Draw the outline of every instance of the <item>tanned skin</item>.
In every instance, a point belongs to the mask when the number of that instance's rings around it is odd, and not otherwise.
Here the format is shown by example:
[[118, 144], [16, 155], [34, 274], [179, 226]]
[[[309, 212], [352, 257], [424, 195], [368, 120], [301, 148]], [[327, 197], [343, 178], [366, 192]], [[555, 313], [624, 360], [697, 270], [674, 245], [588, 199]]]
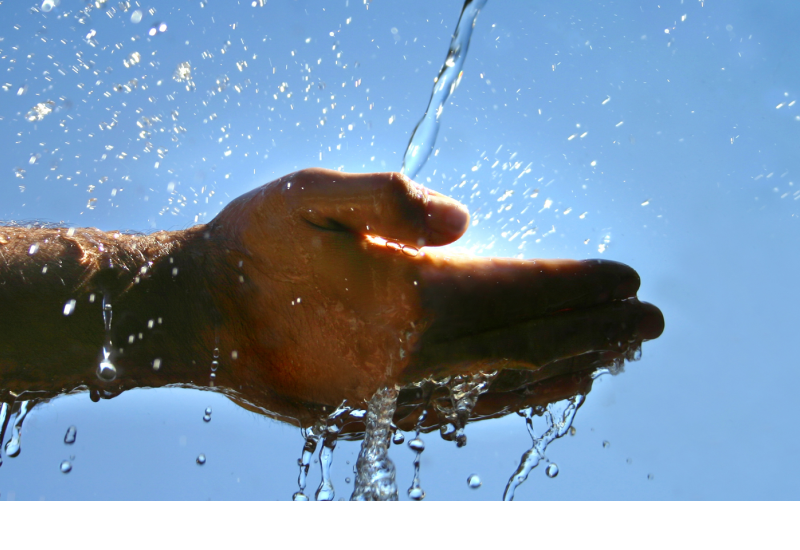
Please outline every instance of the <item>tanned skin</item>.
[[[458, 240], [470, 224], [465, 206], [394, 173], [352, 174], [309, 168], [286, 176], [234, 199], [210, 224], [144, 236], [95, 230], [0, 227], [0, 401], [51, 396], [88, 388], [94, 397], [110, 397], [130, 388], [175, 385], [216, 388], [250, 409], [301, 421], [311, 405], [363, 404], [381, 385], [406, 385], [424, 379], [505, 369], [475, 409], [483, 417], [588, 391], [593, 370], [629, 354], [632, 347], [663, 333], [663, 316], [655, 306], [636, 300], [640, 279], [632, 268], [612, 261], [520, 260], [459, 256], [435, 248]], [[105, 345], [117, 374], [111, 381], [97, 376]], [[111, 306], [110, 332], [105, 331], [103, 303]]]

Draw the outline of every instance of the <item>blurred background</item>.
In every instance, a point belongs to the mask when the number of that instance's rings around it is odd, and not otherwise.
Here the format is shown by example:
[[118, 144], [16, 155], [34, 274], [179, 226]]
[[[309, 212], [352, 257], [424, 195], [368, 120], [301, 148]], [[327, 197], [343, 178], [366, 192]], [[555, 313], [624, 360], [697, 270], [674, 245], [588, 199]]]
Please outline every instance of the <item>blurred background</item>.
[[[798, 149], [800, 72], [791, 69], [800, 49], [793, 35], [800, 5], [790, 0], [701, 0], [534, 2], [489, 0], [477, 19], [460, 86], [445, 105], [435, 152], [416, 179], [469, 205], [473, 225], [456, 247], [485, 256], [603, 258], [633, 265], [643, 278], [639, 297], [662, 308], [667, 326], [662, 337], [643, 346], [643, 358], [620, 375], [600, 377], [574, 421], [575, 433], [552, 443], [546, 455], [560, 470], [551, 480], [541, 464], [515, 493], [518, 499], [798, 499], [800, 479], [791, 474], [800, 448], [793, 398], [800, 376], [790, 342], [799, 329], [800, 171]], [[338, 0], [324, 3], [298, 0], [221, 0], [139, 1], [27, 0], [0, 3], [0, 220], [147, 231], [183, 228], [210, 220], [231, 198], [289, 172], [312, 165], [357, 172], [399, 170], [410, 135], [425, 109], [461, 10], [461, 0]], [[299, 429], [247, 412], [211, 391], [137, 390], [94, 404], [85, 393], [37, 405], [26, 418], [18, 457], [0, 451], [0, 499], [290, 499], [295, 490], [303, 439]], [[419, 475], [428, 499], [498, 499], [531, 442], [522, 417], [510, 417], [467, 425], [468, 445], [462, 448], [429, 433]], [[336, 498], [349, 498], [359, 442], [338, 442], [332, 468]], [[405, 444], [391, 447], [402, 500], [411, 481], [414, 454]], [[312, 463], [307, 495], [320, 483], [320, 466]], [[77, 427], [75, 444], [63, 443], [69, 426]], [[473, 473], [483, 482], [476, 490], [466, 484]], [[202, 421], [205, 407], [213, 408], [211, 422]], [[59, 467], [64, 459], [73, 466], [67, 475]]]

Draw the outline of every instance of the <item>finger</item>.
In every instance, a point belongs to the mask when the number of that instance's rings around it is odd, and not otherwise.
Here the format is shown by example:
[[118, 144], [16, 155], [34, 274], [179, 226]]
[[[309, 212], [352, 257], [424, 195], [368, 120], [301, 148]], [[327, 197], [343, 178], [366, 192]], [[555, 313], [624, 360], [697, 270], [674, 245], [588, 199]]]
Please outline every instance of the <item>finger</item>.
[[449, 257], [432, 250], [420, 266], [423, 307], [430, 312], [434, 320], [427, 335], [432, 341], [448, 340], [522, 322], [563, 310], [587, 308], [635, 296], [640, 284], [639, 276], [633, 269], [621, 263], [601, 260], [523, 260], [459, 257]]
[[554, 361], [563, 360], [594, 351], [609, 351], [624, 353], [633, 345], [643, 340], [657, 338], [663, 330], [663, 316], [656, 306], [631, 299], [626, 301], [614, 302], [586, 310], [572, 310], [481, 333], [453, 339], [431, 342], [423, 333], [419, 348], [403, 375], [404, 379], [412, 380], [425, 374], [436, 377], [472, 371], [474, 365], [489, 361], [506, 361], [503, 367], [539, 368]]
[[286, 191], [290, 205], [308, 222], [321, 228], [345, 230], [357, 233], [375, 235], [401, 243], [418, 247], [429, 245], [437, 246], [453, 242], [465, 232], [468, 226], [469, 216], [466, 207], [454, 200], [426, 188], [397, 173], [350, 174], [336, 171], [315, 168], [297, 172], [280, 184], [291, 185]]

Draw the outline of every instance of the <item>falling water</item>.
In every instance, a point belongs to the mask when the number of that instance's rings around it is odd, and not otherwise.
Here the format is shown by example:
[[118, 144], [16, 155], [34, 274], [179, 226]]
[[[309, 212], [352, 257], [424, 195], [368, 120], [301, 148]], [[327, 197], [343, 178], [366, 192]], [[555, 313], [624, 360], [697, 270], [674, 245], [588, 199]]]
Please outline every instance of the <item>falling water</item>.
[[304, 444], [301, 459], [298, 460], [300, 471], [298, 479], [298, 490], [292, 497], [294, 501], [309, 501], [308, 497], [304, 493], [306, 486], [306, 482], [312, 456], [316, 449], [319, 438], [319, 433], [314, 431], [319, 427], [315, 426], [303, 430]]
[[426, 495], [421, 486], [420, 479], [420, 465], [421, 455], [425, 448], [424, 441], [420, 438], [421, 428], [424, 421], [427, 415], [427, 411], [423, 410], [417, 422], [415, 437], [408, 442], [409, 448], [415, 452], [414, 464], [414, 473], [411, 485], [408, 490], [408, 494], [411, 499], [419, 501], [424, 499]]
[[403, 161], [401, 172], [413, 180], [431, 155], [439, 129], [439, 120], [446, 101], [460, 83], [463, 73], [462, 68], [468, 49], [472, 33], [478, 13], [486, 3], [486, 0], [466, 0], [452, 38], [446, 59], [438, 75], [434, 80], [434, 85], [429, 103], [424, 115], [415, 128], [410, 139]]
[[360, 452], [357, 460], [355, 485], [351, 500], [360, 500], [379, 501], [398, 500], [398, 494], [395, 476], [395, 466], [388, 456], [388, 450], [390, 443], [392, 419], [396, 409], [398, 390], [394, 387], [378, 389], [369, 402], [365, 421], [366, 429]]
[[536, 437], [533, 428], [533, 417], [535, 413], [534, 409], [529, 409], [526, 413], [526, 424], [533, 443], [532, 447], [523, 454], [519, 466], [509, 480], [502, 498], [507, 501], [513, 500], [515, 491], [528, 477], [532, 469], [536, 468], [541, 460], [545, 458], [545, 450], [550, 443], [568, 433], [575, 416], [577, 410], [586, 398], [582, 395], [577, 395], [571, 398], [549, 404], [544, 411], [544, 416], [548, 426], [547, 430], [540, 436]]
[[21, 434], [23, 422], [30, 409], [30, 401], [22, 401], [14, 423], [11, 439], [6, 443], [5, 450], [8, 457], [16, 457], [21, 452]]
[[319, 455], [319, 459], [322, 478], [319, 487], [316, 492], [315, 497], [317, 501], [332, 501], [335, 496], [335, 492], [331, 477], [331, 467], [333, 459], [333, 451], [335, 448], [339, 431], [338, 427], [334, 425], [328, 427]]
[[[491, 382], [497, 375], [497, 371], [489, 373], [481, 373], [473, 375], [456, 375], [447, 382], [448, 395], [444, 398], [435, 400], [434, 405], [441, 417], [455, 429], [451, 432], [442, 431], [442, 437], [447, 440], [455, 440], [458, 447], [466, 446], [467, 438], [465, 431], [465, 427], [480, 396], [488, 390]], [[443, 430], [447, 426], [443, 424]]]
[[112, 306], [108, 296], [104, 296], [102, 305], [105, 330], [105, 340], [102, 351], [103, 353], [103, 359], [98, 366], [97, 373], [98, 378], [104, 381], [113, 381], [116, 377], [117, 373], [116, 368], [110, 359], [112, 346], [111, 338]]
[[[6, 403], [0, 403], [0, 447], [2, 444], [3, 439], [4, 441], [5, 430], [7, 426], [7, 422], [9, 405]], [[0, 466], [2, 466], [2, 455], [0, 455]]]

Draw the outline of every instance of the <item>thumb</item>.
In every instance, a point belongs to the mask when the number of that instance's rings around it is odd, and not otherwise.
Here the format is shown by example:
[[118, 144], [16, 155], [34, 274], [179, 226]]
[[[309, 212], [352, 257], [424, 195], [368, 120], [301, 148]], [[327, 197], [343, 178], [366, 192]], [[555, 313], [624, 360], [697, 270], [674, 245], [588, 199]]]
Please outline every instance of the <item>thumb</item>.
[[415, 246], [440, 246], [457, 240], [466, 230], [469, 224], [469, 215], [465, 206], [455, 200], [428, 189], [397, 173], [350, 174], [316, 168], [299, 171], [291, 175], [291, 188], [285, 189], [290, 207], [310, 223], [325, 229], [342, 230], [373, 235]]

